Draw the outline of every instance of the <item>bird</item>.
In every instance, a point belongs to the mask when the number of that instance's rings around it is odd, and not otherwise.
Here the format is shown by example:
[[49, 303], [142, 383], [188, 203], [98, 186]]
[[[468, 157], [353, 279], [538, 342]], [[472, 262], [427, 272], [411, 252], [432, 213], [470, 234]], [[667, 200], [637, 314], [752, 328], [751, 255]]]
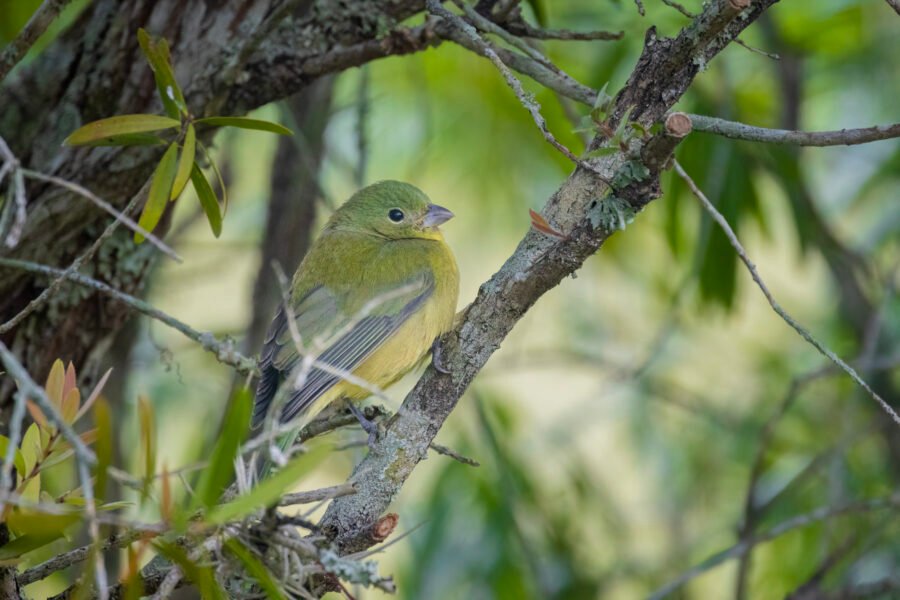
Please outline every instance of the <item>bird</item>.
[[[252, 415], [252, 429], [259, 432], [271, 410], [277, 423], [292, 422], [292, 432], [279, 440], [282, 451], [291, 444], [297, 433], [327, 406], [343, 399], [369, 435], [370, 448], [377, 430], [354, 404], [372, 395], [368, 390], [345, 379], [346, 372], [382, 390], [424, 362], [439, 338], [453, 326], [459, 292], [459, 270], [453, 253], [438, 227], [455, 215], [448, 209], [432, 203], [426, 194], [412, 184], [396, 181], [381, 181], [360, 189], [334, 212], [296, 270], [287, 299], [277, 311], [265, 337], [258, 361], [259, 376]], [[272, 469], [272, 462], [265, 460], [259, 472], [260, 480]], [[286, 391], [278, 394], [280, 386], [287, 385]], [[441, 368], [434, 351], [435, 367]], [[278, 395], [280, 407], [272, 405]], [[294, 374], [295, 381], [284, 383]], [[316, 362], [305, 361], [310, 355]]]

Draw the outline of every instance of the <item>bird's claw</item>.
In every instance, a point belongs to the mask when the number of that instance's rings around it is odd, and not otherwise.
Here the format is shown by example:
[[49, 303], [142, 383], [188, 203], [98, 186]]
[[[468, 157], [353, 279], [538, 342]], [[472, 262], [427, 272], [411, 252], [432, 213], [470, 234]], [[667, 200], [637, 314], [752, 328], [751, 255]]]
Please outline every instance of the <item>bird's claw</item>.
[[431, 346], [432, 360], [432, 364], [438, 372], [449, 376], [452, 372], [444, 366], [441, 359], [442, 346], [440, 338], [435, 338]]
[[358, 420], [362, 428], [368, 435], [367, 445], [370, 451], [374, 451], [379, 435], [379, 427], [377, 421], [366, 418], [365, 414], [350, 401], [348, 401], [347, 404], [351, 412]]

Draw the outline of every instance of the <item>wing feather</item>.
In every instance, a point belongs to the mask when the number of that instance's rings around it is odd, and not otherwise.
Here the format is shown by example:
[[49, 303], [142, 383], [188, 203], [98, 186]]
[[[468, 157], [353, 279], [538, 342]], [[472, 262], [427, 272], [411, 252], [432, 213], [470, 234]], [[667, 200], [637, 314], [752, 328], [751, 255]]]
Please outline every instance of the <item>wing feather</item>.
[[[317, 358], [335, 369], [351, 372], [373, 353], [423, 305], [434, 291], [434, 281], [430, 273], [424, 272], [396, 288], [410, 287], [410, 290], [374, 308], [371, 314], [358, 319], [353, 315], [343, 314], [335, 297], [325, 286], [318, 286], [309, 291], [296, 306], [293, 315], [304, 346], [308, 347], [318, 337], [325, 337], [347, 329], [336, 339]], [[290, 332], [283, 306], [272, 321], [261, 352], [259, 365], [261, 376], [258, 384], [253, 416], [253, 427], [261, 424], [281, 384], [300, 363], [301, 358]], [[341, 377], [313, 366], [300, 388], [293, 391], [281, 411], [280, 420], [284, 422], [293, 419], [339, 382]]]

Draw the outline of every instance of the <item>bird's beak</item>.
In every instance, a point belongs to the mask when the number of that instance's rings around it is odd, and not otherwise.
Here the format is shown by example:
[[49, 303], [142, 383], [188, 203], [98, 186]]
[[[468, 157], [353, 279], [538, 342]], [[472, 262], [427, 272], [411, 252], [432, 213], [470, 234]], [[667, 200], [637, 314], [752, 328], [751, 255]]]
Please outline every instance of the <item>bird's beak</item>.
[[454, 213], [447, 209], [439, 205], [429, 204], [428, 209], [422, 223], [425, 228], [437, 227], [454, 217]]

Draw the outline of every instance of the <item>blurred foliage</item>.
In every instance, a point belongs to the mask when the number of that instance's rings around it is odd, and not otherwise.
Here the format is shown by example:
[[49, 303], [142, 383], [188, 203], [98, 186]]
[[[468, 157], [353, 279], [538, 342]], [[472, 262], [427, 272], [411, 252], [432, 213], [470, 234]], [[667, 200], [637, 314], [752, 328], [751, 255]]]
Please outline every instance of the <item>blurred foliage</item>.
[[[764, 532], [799, 515], [863, 499], [885, 497], [900, 488], [900, 445], [869, 397], [833, 373], [793, 386], [799, 378], [822, 367], [824, 361], [773, 315], [727, 243], [677, 176], [664, 177], [663, 194], [577, 274], [542, 299], [514, 330], [440, 434], [444, 442], [483, 463], [475, 469], [435, 456], [420, 466], [396, 503], [403, 527], [421, 526], [381, 555], [382, 572], [396, 572], [399, 598], [641, 598], [740, 540], [754, 461], [767, 438], [752, 499], [753, 532]], [[871, 357], [860, 372], [891, 403], [900, 404], [900, 301], [895, 292], [900, 261], [900, 144], [895, 140], [854, 147], [795, 149], [733, 141], [695, 132], [678, 147], [677, 158], [737, 231], [776, 297], [792, 314], [846, 358]], [[320, 217], [354, 190], [359, 148], [367, 146], [369, 179], [407, 179], [458, 214], [444, 229], [461, 265], [463, 305], [512, 251], [530, 224], [529, 209], [539, 209], [572, 168], [541, 136], [490, 63], [447, 41], [435, 50], [376, 62], [368, 67], [369, 94], [359, 95], [360, 72], [341, 73], [326, 134]], [[883, 1], [780, 2], [741, 39], [784, 58], [778, 62], [733, 44], [707, 66], [677, 108], [763, 126], [783, 127], [793, 113], [802, 129], [818, 130], [896, 122], [900, 82], [900, 44], [896, 16]], [[186, 263], [161, 265], [147, 294], [153, 303], [203, 330], [240, 336], [248, 320], [259, 242], [264, 235], [273, 139], [236, 130], [210, 148], [212, 160], [228, 152], [234, 165], [231, 214], [215, 243], [210, 240], [196, 203], [179, 203], [172, 242]], [[123, 468], [143, 473], [138, 396], [151, 398], [159, 443], [157, 464], [174, 469], [205, 456], [215, 439], [232, 385], [229, 370], [161, 326], [144, 322], [127, 362], [131, 371], [115, 414]], [[896, 509], [854, 513], [799, 528], [754, 547], [745, 598], [781, 599], [821, 572], [821, 589], [833, 591], [883, 580], [900, 572]], [[545, 42], [542, 47], [559, 66], [595, 89], [619, 90], [636, 62], [647, 26], [672, 36], [688, 21], [658, 0], [643, 0], [648, 14], [640, 18], [632, 0], [534, 0], [525, 7], [526, 18], [554, 28], [624, 30], [622, 42]], [[584, 149], [576, 128], [590, 107], [566, 106], [551, 92], [527, 80], [557, 138], [577, 153]], [[738, 560], [710, 568], [673, 596], [690, 599], [735, 597]], [[341, 482], [359, 454], [335, 451], [307, 478], [312, 485]], [[845, 301], [849, 273], [869, 300], [869, 314], [855, 315]], [[50, 491], [66, 491], [69, 473], [44, 480]], [[188, 503], [183, 485], [171, 491], [177, 506]], [[136, 506], [135, 516], [156, 515], [160, 506]], [[264, 107], [254, 116], [272, 120], [275, 107]], [[390, 392], [399, 402], [411, 379]], [[1, 11], [26, 5], [15, 0], [0, 3]], [[221, 483], [204, 483], [203, 499]], [[15, 20], [0, 19], [6, 37]], [[872, 598], [896, 598], [896, 587]], [[360, 97], [368, 97], [368, 111], [357, 110]], [[682, 2], [696, 13], [701, 1]], [[342, 432], [336, 446], [357, 434]], [[368, 113], [364, 129], [355, 119]]]

